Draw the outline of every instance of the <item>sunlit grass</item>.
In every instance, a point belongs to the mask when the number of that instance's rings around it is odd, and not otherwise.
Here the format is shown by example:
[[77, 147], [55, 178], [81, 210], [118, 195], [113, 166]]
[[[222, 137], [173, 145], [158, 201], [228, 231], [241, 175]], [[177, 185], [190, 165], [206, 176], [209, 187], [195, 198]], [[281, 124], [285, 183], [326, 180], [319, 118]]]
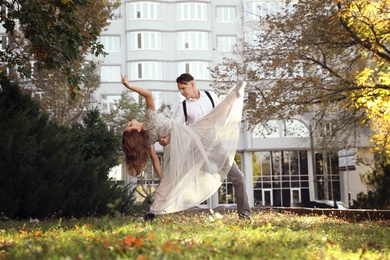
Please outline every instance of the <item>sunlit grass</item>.
[[371, 259], [390, 259], [390, 223], [385, 221], [351, 223], [342, 219], [323, 216], [300, 216], [292, 214], [263, 210], [264, 211], [252, 212], [252, 221], [240, 220], [235, 213], [191, 212], [160, 216], [152, 221], [145, 222], [140, 216], [127, 216], [41, 221], [33, 220], [0, 222], [0, 259]]

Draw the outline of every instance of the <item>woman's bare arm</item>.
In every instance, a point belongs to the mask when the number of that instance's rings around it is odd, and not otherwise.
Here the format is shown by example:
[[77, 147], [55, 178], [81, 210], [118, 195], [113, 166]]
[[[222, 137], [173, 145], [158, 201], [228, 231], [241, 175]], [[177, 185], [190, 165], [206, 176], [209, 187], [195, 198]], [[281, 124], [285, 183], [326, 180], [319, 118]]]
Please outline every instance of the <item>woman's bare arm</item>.
[[161, 181], [162, 177], [162, 170], [161, 165], [156, 152], [155, 149], [154, 145], [151, 145], [150, 153], [150, 157], [152, 162], [152, 164], [156, 172], [160, 179]]
[[142, 96], [146, 99], [146, 102], [147, 108], [152, 109], [150, 110], [155, 110], [155, 105], [153, 97], [152, 92], [146, 89], [142, 88], [132, 85], [129, 84], [131, 83], [128, 83], [126, 75], [122, 75], [121, 80], [122, 84], [127, 88], [131, 90], [136, 92]]

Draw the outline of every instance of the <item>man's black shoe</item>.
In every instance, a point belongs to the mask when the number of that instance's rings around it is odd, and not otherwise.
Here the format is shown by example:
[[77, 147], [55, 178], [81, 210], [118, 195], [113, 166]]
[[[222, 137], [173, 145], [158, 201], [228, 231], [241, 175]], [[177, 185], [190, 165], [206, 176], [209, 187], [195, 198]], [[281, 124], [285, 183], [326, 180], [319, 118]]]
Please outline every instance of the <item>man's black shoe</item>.
[[238, 213], [238, 215], [240, 219], [248, 220], [252, 219], [250, 217], [250, 214], [247, 212], [241, 212], [243, 213]]
[[145, 215], [144, 218], [145, 221], [152, 220], [155, 218], [155, 214], [151, 213], [149, 213]]

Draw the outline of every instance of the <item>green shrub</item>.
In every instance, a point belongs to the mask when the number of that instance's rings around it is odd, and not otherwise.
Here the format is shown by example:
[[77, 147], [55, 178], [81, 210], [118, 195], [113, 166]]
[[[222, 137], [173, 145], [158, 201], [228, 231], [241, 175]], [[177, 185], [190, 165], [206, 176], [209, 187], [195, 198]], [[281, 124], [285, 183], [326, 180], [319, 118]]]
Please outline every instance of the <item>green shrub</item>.
[[55, 216], [72, 216], [76, 217], [106, 214], [112, 212], [112, 205], [116, 205], [118, 212], [126, 212], [133, 202], [132, 196], [128, 194], [127, 189], [119, 187], [108, 180], [109, 169], [118, 164], [118, 153], [120, 146], [119, 137], [109, 130], [100, 118], [98, 111], [89, 112], [83, 123], [77, 124], [69, 128], [52, 123], [46, 114], [41, 113], [38, 105], [32, 100], [30, 96], [22, 93], [18, 86], [3, 78], [0, 82], [0, 127], [1, 131], [0, 140], [0, 181], [1, 185], [0, 194], [0, 212], [11, 218], [45, 218]]
[[374, 169], [373, 169], [362, 176], [362, 180], [366, 185], [368, 189], [367, 194], [363, 192], [358, 193], [356, 200], [353, 200], [353, 208], [378, 209], [382, 210], [386, 210], [390, 209], [390, 188], [389, 190], [390, 182], [390, 161], [380, 160], [382, 161], [377, 162]]

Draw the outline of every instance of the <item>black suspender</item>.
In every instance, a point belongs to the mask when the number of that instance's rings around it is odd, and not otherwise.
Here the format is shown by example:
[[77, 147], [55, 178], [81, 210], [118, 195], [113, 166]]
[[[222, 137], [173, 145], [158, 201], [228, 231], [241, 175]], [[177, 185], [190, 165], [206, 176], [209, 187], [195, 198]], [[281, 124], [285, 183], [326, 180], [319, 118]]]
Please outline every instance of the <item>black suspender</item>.
[[183, 105], [183, 109], [185, 117], [185, 123], [187, 126], [187, 114], [186, 105], [186, 101], [185, 99], [182, 103]]
[[212, 104], [213, 109], [215, 107], [214, 102], [211, 96], [211, 94], [207, 91], [205, 91], [205, 92], [209, 98]]
[[[183, 109], [185, 117], [185, 123], [188, 124], [187, 121], [187, 112], [186, 105], [186, 101], [185, 99], [182, 103], [183, 107]], [[207, 91], [205, 91], [205, 92], [209, 98], [212, 104], [213, 109], [215, 106], [215, 105], [210, 93]]]

